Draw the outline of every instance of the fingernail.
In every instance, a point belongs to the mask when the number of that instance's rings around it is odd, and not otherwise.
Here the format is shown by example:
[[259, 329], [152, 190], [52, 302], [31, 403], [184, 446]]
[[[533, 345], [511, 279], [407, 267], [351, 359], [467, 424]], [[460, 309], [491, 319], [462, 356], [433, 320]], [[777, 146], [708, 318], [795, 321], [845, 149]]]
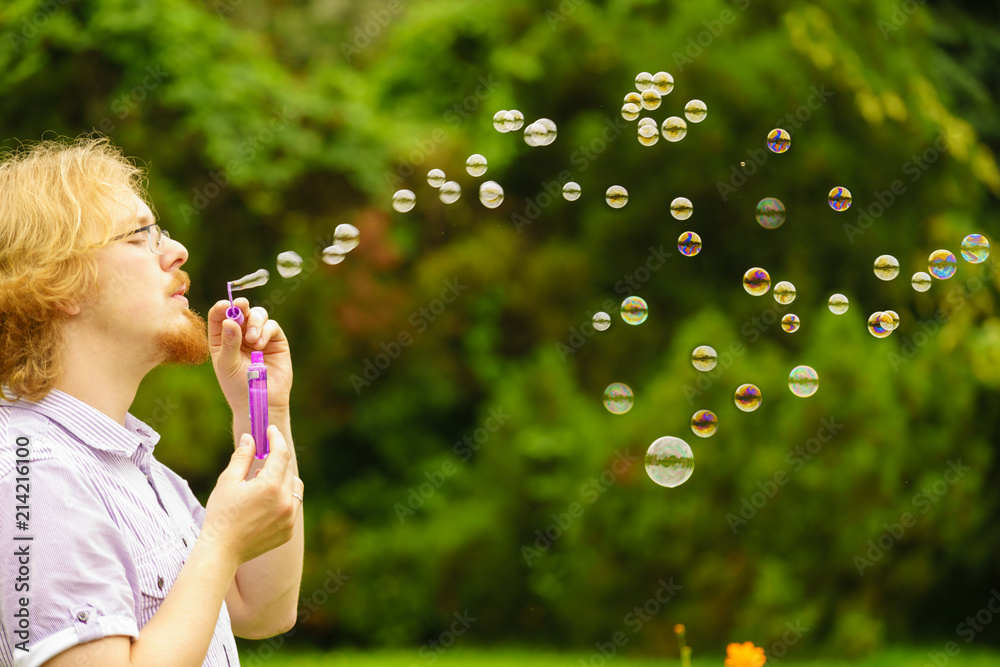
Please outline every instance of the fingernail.
[[251, 436], [245, 433], [241, 436], [240, 447], [246, 447], [250, 445]]
[[258, 334], [256, 327], [250, 327], [247, 332], [248, 338], [256, 338]]
[[235, 331], [228, 327], [225, 328], [225, 333], [226, 337], [232, 337], [235, 335]]

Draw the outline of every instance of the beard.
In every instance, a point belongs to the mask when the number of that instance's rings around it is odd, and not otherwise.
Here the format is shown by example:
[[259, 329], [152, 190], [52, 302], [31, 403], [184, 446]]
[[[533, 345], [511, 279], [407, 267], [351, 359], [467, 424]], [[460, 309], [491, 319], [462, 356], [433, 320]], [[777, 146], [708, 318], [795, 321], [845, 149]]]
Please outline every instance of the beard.
[[165, 357], [161, 363], [189, 365], [199, 365], [210, 359], [210, 354], [207, 331], [207, 325], [204, 319], [192, 310], [188, 309], [184, 312], [185, 322], [169, 331], [158, 334], [154, 341], [156, 348]]

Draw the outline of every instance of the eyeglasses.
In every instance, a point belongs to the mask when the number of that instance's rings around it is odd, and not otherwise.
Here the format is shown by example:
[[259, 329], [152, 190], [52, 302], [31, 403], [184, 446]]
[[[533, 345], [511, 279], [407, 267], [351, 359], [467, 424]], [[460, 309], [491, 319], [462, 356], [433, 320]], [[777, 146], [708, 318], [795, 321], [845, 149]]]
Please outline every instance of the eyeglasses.
[[113, 242], [146, 231], [150, 250], [156, 255], [162, 255], [163, 249], [163, 238], [170, 239], [169, 232], [162, 230], [158, 224], [155, 223], [115, 237], [110, 240]]

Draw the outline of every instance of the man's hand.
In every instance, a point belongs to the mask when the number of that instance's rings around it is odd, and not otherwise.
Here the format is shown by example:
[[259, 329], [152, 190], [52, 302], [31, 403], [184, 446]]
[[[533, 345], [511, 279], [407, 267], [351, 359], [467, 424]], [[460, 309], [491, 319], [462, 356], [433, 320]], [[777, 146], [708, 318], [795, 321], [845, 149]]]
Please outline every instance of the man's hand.
[[268, 317], [267, 311], [261, 307], [250, 308], [248, 299], [241, 297], [232, 302], [244, 313], [244, 324], [240, 325], [226, 318], [226, 311], [229, 306], [229, 300], [220, 300], [209, 310], [208, 321], [209, 344], [212, 361], [217, 378], [228, 403], [235, 414], [246, 414], [248, 409], [247, 370], [250, 364], [251, 351], [262, 351], [268, 370], [268, 403], [271, 410], [288, 410], [292, 380], [292, 365], [288, 342], [279, 324]]

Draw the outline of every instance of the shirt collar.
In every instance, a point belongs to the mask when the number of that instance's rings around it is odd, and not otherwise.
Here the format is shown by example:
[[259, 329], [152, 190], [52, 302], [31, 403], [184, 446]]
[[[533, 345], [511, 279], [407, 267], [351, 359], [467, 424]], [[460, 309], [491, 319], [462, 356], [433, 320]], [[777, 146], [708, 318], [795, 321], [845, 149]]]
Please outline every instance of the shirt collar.
[[[139, 447], [151, 452], [160, 438], [159, 434], [151, 427], [135, 417], [130, 412], [126, 414], [124, 427], [97, 409], [58, 389], [52, 389], [41, 401], [35, 402], [20, 399], [12, 402], [0, 399], [0, 404], [34, 411], [44, 415], [61, 426], [85, 444], [93, 448], [127, 457], [131, 457]], [[4, 386], [4, 395], [10, 395], [9, 390]]]

